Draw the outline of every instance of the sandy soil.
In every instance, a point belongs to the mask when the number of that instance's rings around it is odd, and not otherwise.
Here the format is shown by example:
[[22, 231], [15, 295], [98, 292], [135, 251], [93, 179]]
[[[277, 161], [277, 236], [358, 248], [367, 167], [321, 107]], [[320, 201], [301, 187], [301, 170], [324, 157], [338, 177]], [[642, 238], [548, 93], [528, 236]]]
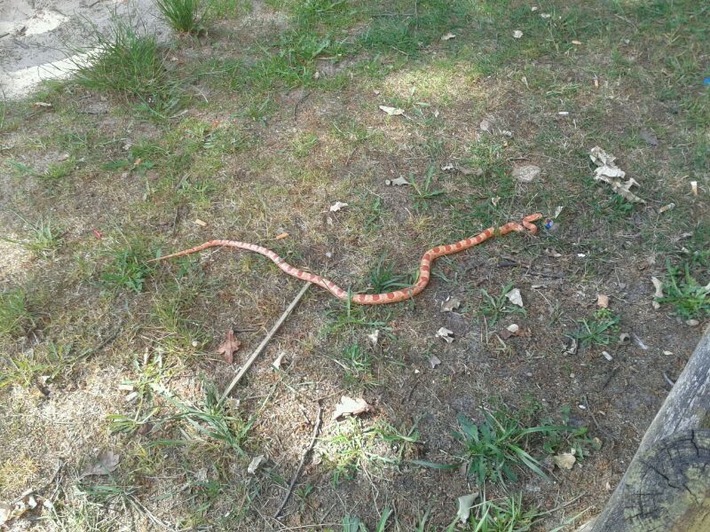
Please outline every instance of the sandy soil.
[[152, 0], [136, 0], [131, 2], [124, 0], [3, 0], [0, 4], [0, 89], [6, 99], [20, 98], [29, 93], [43, 80], [66, 77], [74, 68], [75, 63], [81, 60], [82, 52], [90, 48], [92, 43], [91, 33], [106, 31], [115, 16], [128, 17], [139, 16], [148, 31], [163, 32], [162, 24], [155, 15], [155, 7]]

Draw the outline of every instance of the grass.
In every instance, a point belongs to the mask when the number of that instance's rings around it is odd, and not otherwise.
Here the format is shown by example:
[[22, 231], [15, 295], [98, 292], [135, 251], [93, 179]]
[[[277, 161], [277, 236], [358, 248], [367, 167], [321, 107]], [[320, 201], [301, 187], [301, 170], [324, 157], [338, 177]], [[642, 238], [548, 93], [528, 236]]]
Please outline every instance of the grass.
[[156, 0], [156, 4], [159, 10], [165, 19], [175, 31], [188, 34], [199, 34], [206, 31], [205, 24], [207, 16], [211, 6], [211, 0]]
[[[674, 353], [692, 352], [699, 329], [676, 326], [679, 320], [707, 321], [707, 230], [708, 98], [697, 67], [708, 54], [704, 5], [690, 0], [651, 3], [554, 1], [535, 10], [519, 0], [358, 2], [269, 0], [249, 7], [237, 0], [203, 4], [166, 0], [185, 24], [157, 40], [138, 20], [117, 21], [105, 35], [93, 35], [95, 65], [83, 66], [75, 80], [54, 83], [25, 101], [0, 103], [1, 196], [24, 220], [3, 209], [0, 218], [19, 242], [0, 241], [0, 410], [9, 423], [0, 423], [1, 500], [10, 501], [28, 489], [51, 484], [56, 516], [39, 510], [61, 529], [193, 529], [258, 530], [279, 505], [299, 461], [306, 458], [281, 522], [285, 528], [445, 530], [455, 517], [456, 498], [481, 483], [487, 490], [463, 528], [475, 530], [555, 529], [561, 518], [540, 511], [552, 500], [575, 501], [573, 507], [604, 507], [609, 463], [636, 450], [632, 437], [604, 446], [587, 432], [591, 412], [612, 434], [629, 429], [621, 421], [653, 419], [655, 405], [621, 402], [590, 388], [588, 408], [553, 417], [501, 407], [477, 411], [475, 398], [500, 395], [504, 405], [529, 395], [550, 411], [581, 403], [576, 382], [596, 382], [599, 368], [569, 357], [556, 348], [570, 332], [585, 346], [614, 344], [620, 325], [633, 323], [648, 346], [672, 341]], [[535, 236], [510, 234], [437, 262], [434, 282], [413, 301], [380, 307], [357, 306], [313, 286], [224, 404], [215, 399], [279, 317], [300, 284], [259, 255], [215, 250], [168, 263], [148, 263], [153, 257], [219, 237], [271, 247], [294, 265], [326, 276], [355, 292], [389, 292], [412, 284], [421, 252], [537, 211], [551, 217], [559, 206], [562, 214]], [[615, 155], [648, 203], [633, 206], [593, 181], [588, 149], [597, 144]], [[112, 477], [84, 479], [54, 472], [60, 460], [72, 472], [97, 449], [108, 446], [123, 457]], [[643, 360], [649, 370], [626, 380], [629, 394], [644, 394], [671, 359], [651, 349]], [[374, 409], [361, 417], [335, 421], [330, 413], [343, 394], [365, 398]], [[542, 478], [542, 458], [572, 450], [583, 468], [556, 472], [554, 484]], [[505, 361], [478, 321], [491, 325], [515, 318], [521, 333], [505, 341]], [[578, 311], [589, 293], [619, 294], [615, 311]], [[216, 352], [229, 328], [243, 344], [231, 366]], [[662, 312], [651, 312], [650, 276], [664, 278]], [[542, 173], [531, 183], [518, 182], [511, 171], [522, 163], [538, 165]], [[313, 432], [315, 403], [324, 410], [313, 452], [304, 454]], [[505, 297], [514, 285], [525, 292], [525, 312]], [[462, 301], [454, 312], [441, 312], [441, 302], [453, 295]], [[433, 336], [441, 326], [455, 331], [450, 345]], [[257, 454], [268, 458], [254, 475], [246, 469]], [[402, 107], [405, 115], [387, 116], [378, 106]], [[335, 214], [327, 209], [338, 200], [350, 205]], [[280, 352], [286, 353], [279, 371], [270, 365]], [[411, 185], [384, 185], [402, 175]], [[615, 356], [622, 376], [626, 357]]]
[[701, 268], [705, 267], [706, 274], [709, 270], [707, 269], [710, 259], [708, 252], [701, 252], [694, 256], [694, 261], [687, 261], [681, 266], [672, 266], [668, 262], [666, 278], [663, 284], [665, 296], [656, 300], [660, 303], [670, 305], [674, 313], [684, 320], [701, 319], [710, 316], [710, 276], [705, 279], [709, 281], [706, 285], [701, 284], [691, 272], [692, 262], [694, 262]]
[[485, 290], [481, 290], [483, 301], [480, 307], [481, 314], [487, 318], [492, 327], [507, 315], [514, 314], [520, 314], [525, 315], [525, 308], [512, 304], [507, 296], [513, 288], [513, 284], [509, 283], [503, 287], [500, 294], [495, 296]]
[[96, 30], [92, 34], [94, 51], [90, 52], [86, 61], [78, 64], [78, 69], [75, 79], [80, 85], [100, 93], [114, 94], [137, 103], [141, 109], [147, 110], [154, 116], [162, 116], [176, 107], [178, 100], [175, 84], [171, 82], [166, 67], [164, 53], [160, 48], [154, 36], [148, 34], [142, 35], [129, 22], [116, 18], [106, 35]]
[[19, 287], [1, 291], [0, 294], [0, 336], [14, 337], [24, 333], [34, 322], [33, 314], [30, 310], [29, 305], [29, 300], [27, 291]]
[[525, 468], [542, 477], [546, 476], [539, 461], [532, 456], [526, 449], [532, 436], [537, 435], [547, 437], [571, 430], [565, 426], [545, 425], [524, 427], [521, 421], [504, 408], [493, 412], [487, 410], [483, 410], [483, 420], [477, 424], [460, 414], [458, 418], [459, 429], [454, 435], [464, 447], [462, 458], [467, 475], [475, 479], [481, 486], [487, 481], [504, 484], [508, 481], [515, 482], [518, 477], [515, 469]]
[[[535, 529], [535, 525], [540, 521], [544, 513], [536, 508], [525, 508], [522, 499], [522, 495], [512, 495], [499, 499], [486, 499], [485, 492], [482, 500], [471, 508], [471, 512], [466, 529], [477, 532], [524, 532]], [[453, 525], [450, 529], [454, 531]]]
[[596, 345], [608, 345], [617, 338], [619, 328], [618, 325], [620, 318], [615, 312], [607, 308], [600, 308], [594, 312], [590, 319], [583, 319], [578, 321], [579, 326], [572, 336], [575, 339], [584, 347], [588, 347]]

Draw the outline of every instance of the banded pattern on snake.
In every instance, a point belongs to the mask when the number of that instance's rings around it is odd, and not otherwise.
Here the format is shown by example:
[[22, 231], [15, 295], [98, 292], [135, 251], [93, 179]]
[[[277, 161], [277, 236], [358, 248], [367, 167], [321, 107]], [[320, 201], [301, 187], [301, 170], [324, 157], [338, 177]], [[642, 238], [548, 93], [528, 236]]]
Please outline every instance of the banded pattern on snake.
[[298, 279], [316, 284], [327, 290], [338, 299], [364, 305], [376, 305], [400, 302], [412, 298], [421, 292], [429, 284], [432, 263], [439, 257], [454, 254], [478, 245], [495, 236], [501, 236], [511, 232], [520, 232], [527, 231], [534, 235], [539, 229], [532, 223], [542, 218], [542, 214], [536, 213], [524, 217], [521, 222], [510, 222], [498, 228], [492, 227], [485, 230], [475, 236], [467, 238], [452, 244], [437, 246], [427, 251], [422, 257], [420, 263], [418, 280], [415, 284], [409, 287], [386, 293], [376, 294], [351, 294], [326, 278], [294, 267], [270, 249], [255, 244], [231, 240], [212, 240], [195, 247], [154, 259], [153, 262], [192, 254], [213, 247], [229, 247], [246, 250], [263, 255], [271, 260], [285, 273]]

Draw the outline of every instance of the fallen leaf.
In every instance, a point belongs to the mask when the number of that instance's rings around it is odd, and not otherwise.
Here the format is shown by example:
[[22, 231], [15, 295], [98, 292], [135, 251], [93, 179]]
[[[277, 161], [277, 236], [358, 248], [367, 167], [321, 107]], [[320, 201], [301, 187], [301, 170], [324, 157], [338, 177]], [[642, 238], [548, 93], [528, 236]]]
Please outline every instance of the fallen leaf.
[[439, 365], [441, 364], [441, 360], [436, 357], [436, 355], [432, 355], [429, 359], [429, 363], [432, 369], [434, 369]]
[[577, 353], [578, 347], [578, 341], [574, 338], [570, 338], [569, 344], [565, 350], [565, 353], [568, 354], [574, 355]]
[[442, 41], [447, 41], [455, 38], [456, 36], [456, 35], [452, 33], [448, 33], [444, 35], [441, 38]]
[[401, 176], [397, 178], [392, 180], [386, 180], [385, 183], [388, 186], [400, 186], [407, 185], [411, 184], [403, 177]]
[[230, 328], [227, 332], [225, 341], [217, 348], [217, 353], [222, 355], [223, 359], [229, 364], [233, 364], [233, 356], [235, 352], [239, 349], [241, 345], [240, 341], [236, 338], [232, 329]]
[[511, 289], [506, 295], [507, 299], [513, 304], [522, 308], [524, 307], [521, 293], [518, 288]]
[[664, 297], [663, 288], [663, 282], [655, 277], [650, 277], [655, 289], [654, 300], [652, 303], [653, 308], [657, 311], [660, 307], [660, 303], [656, 300]]
[[480, 492], [476, 491], [468, 495], [458, 497], [458, 506], [457, 515], [463, 524], [466, 524], [470, 516], [470, 511], [473, 506], [475, 501], [479, 496]]
[[454, 341], [453, 331], [450, 330], [444, 327], [442, 327], [436, 332], [435, 336], [441, 338], [447, 342], [448, 343], [450, 343]]
[[259, 467], [265, 460], [265, 456], [263, 455], [258, 455], [252, 459], [248, 467], [247, 472], [252, 475], [255, 474]]
[[372, 333], [367, 335], [368, 338], [373, 345], [377, 345], [379, 341], [379, 330], [376, 330]]
[[115, 470], [119, 463], [120, 459], [119, 455], [110, 451], [105, 451], [98, 455], [95, 461], [85, 467], [80, 474], [81, 478], [88, 476], [99, 475], [107, 475]]
[[629, 190], [633, 186], [641, 186], [631, 177], [625, 182], [620, 181], [626, 176], [625, 172], [616, 166], [614, 156], [606, 152], [598, 146], [596, 146], [590, 150], [590, 159], [598, 166], [595, 170], [594, 180], [603, 182], [609, 184], [614, 192], [620, 195], [628, 201], [634, 203], [646, 203], [645, 201]]
[[404, 110], [400, 108], [397, 108], [388, 106], [380, 105], [379, 108], [381, 110], [390, 116], [404, 115]]
[[276, 359], [272, 363], [272, 368], [273, 366], [276, 370], [280, 369], [283, 362], [284, 357], [286, 356], [286, 352], [284, 351], [280, 351]]
[[609, 297], [606, 295], [602, 294], [598, 294], [597, 299], [597, 306], [600, 308], [604, 308], [604, 309], [608, 308], [609, 304]]
[[518, 166], [513, 169], [512, 174], [514, 178], [521, 182], [526, 183], [532, 182], [535, 178], [539, 176], [541, 169], [539, 166], [533, 165], [524, 165], [522, 166]]
[[371, 411], [372, 407], [362, 398], [354, 399], [343, 395], [339, 404], [337, 405], [332, 417], [333, 421], [341, 417], [347, 415], [357, 415], [366, 412]]
[[651, 131], [643, 129], [639, 134], [642, 139], [647, 142], [650, 146], [654, 147], [658, 146], [658, 139], [656, 135]]
[[337, 201], [332, 205], [329, 207], [330, 212], [337, 212], [342, 209], [348, 206], [348, 204], [343, 202]]
[[444, 312], [451, 312], [459, 308], [461, 304], [461, 302], [458, 298], [454, 297], [450, 297], [442, 304], [441, 311]]
[[575, 456], [571, 453], [562, 453], [553, 457], [553, 461], [558, 468], [563, 469], [571, 470], [576, 461]]
[[6, 503], [0, 501], [0, 526], [3, 526], [9, 519], [11, 515], [13, 510], [12, 506]]

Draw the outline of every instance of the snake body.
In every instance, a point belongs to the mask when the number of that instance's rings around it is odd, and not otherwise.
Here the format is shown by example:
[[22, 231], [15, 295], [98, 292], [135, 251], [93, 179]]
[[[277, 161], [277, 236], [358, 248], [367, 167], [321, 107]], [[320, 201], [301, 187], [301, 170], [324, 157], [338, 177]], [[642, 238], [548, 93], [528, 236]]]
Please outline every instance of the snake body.
[[477, 235], [452, 244], [437, 246], [427, 251], [422, 257], [420, 263], [418, 281], [409, 287], [390, 292], [378, 294], [351, 294], [326, 278], [294, 267], [270, 249], [255, 244], [231, 240], [211, 240], [195, 247], [154, 259], [156, 261], [188, 255], [213, 247], [228, 247], [246, 250], [263, 255], [271, 260], [285, 273], [298, 279], [316, 284], [327, 290], [338, 299], [364, 305], [376, 305], [400, 302], [411, 298], [422, 292], [429, 282], [432, 263], [439, 257], [454, 254], [478, 245], [494, 236], [501, 236], [511, 232], [520, 232], [527, 231], [534, 235], [538, 230], [533, 222], [542, 218], [540, 212], [524, 217], [521, 222], [510, 222], [498, 228], [492, 227], [485, 230]]

